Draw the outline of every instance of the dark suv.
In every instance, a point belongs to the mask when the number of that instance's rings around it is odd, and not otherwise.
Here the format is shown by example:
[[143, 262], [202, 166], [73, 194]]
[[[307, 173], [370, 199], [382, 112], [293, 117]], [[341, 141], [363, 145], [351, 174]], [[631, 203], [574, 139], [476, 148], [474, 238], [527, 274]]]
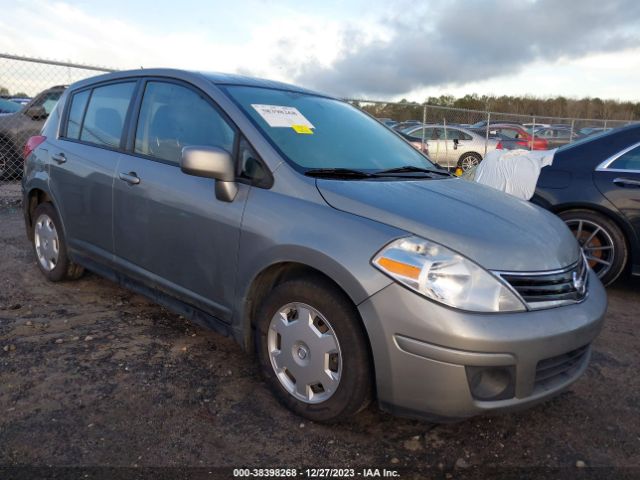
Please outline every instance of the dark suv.
[[66, 86], [54, 86], [42, 92], [22, 108], [14, 113], [4, 115], [0, 115], [0, 179], [19, 178], [22, 173], [22, 149], [30, 137], [38, 134], [42, 127], [45, 120], [56, 105]]

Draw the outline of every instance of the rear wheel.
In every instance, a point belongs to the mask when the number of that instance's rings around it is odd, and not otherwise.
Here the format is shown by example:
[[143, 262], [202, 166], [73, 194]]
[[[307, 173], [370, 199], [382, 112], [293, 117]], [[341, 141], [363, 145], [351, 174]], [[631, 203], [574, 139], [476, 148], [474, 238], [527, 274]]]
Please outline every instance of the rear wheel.
[[482, 157], [477, 153], [473, 152], [469, 152], [462, 155], [459, 159], [457, 166], [466, 172], [468, 170], [478, 165], [482, 161]]
[[287, 281], [275, 287], [260, 307], [256, 321], [256, 346], [263, 374], [280, 401], [294, 412], [313, 421], [328, 422], [339, 421], [355, 414], [367, 406], [372, 397], [372, 370], [366, 341], [354, 306], [344, 294], [323, 277], [310, 277]]
[[36, 207], [33, 217], [33, 245], [39, 268], [47, 279], [54, 282], [79, 278], [85, 272], [82, 267], [70, 261], [68, 257], [66, 243], [58, 215], [54, 207], [49, 203], [42, 203]]
[[611, 220], [599, 213], [587, 210], [570, 210], [559, 214], [560, 218], [564, 221], [576, 237], [590, 266], [605, 285], [613, 283], [625, 269], [628, 256], [628, 249], [624, 235], [618, 226]]

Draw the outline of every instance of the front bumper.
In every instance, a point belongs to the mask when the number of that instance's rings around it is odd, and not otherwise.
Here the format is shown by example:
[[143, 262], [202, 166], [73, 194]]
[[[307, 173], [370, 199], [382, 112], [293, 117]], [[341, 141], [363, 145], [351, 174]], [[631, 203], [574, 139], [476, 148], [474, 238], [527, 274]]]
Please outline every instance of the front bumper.
[[[589, 294], [582, 303], [550, 309], [517, 313], [483, 314], [457, 311], [432, 302], [394, 283], [372, 296], [358, 307], [370, 339], [375, 364], [378, 399], [382, 408], [397, 414], [441, 420], [461, 419], [486, 412], [526, 407], [561, 392], [585, 371], [590, 357], [590, 344], [601, 330], [607, 305], [606, 292], [593, 272], [589, 272]], [[502, 367], [512, 373], [510, 398], [480, 399], [472, 389], [469, 373], [473, 367]], [[565, 358], [573, 358], [572, 367], [555, 376], [546, 366], [559, 364]]]

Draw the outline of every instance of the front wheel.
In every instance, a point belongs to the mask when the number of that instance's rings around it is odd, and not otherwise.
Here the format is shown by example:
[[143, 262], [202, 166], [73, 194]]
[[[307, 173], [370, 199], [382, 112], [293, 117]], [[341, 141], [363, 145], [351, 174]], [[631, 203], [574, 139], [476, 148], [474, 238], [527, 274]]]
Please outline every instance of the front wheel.
[[372, 398], [372, 371], [367, 344], [356, 309], [347, 297], [339, 289], [323, 278], [310, 277], [287, 281], [275, 287], [260, 307], [256, 321], [256, 346], [262, 371], [267, 381], [280, 401], [295, 413], [311, 420], [322, 422], [334, 422], [350, 417], [366, 407]]
[[560, 217], [570, 229], [578, 241], [590, 266], [605, 286], [614, 282], [624, 270], [627, 262], [628, 252], [626, 241], [624, 235], [618, 226], [610, 219], [599, 213], [587, 210], [572, 210], [559, 213]]
[[464, 154], [460, 157], [458, 162], [457, 167], [461, 168], [464, 172], [478, 165], [482, 161], [482, 157], [477, 153], [473, 152], [469, 152]]

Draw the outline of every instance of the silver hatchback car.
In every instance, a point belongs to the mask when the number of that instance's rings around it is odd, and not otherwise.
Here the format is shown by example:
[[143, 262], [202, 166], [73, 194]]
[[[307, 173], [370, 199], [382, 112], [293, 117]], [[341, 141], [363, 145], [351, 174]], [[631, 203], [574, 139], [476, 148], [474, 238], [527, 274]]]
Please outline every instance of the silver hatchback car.
[[419, 125], [402, 130], [403, 133], [418, 142], [424, 140], [427, 145], [427, 149], [430, 158], [440, 165], [447, 168], [459, 168], [465, 171], [478, 165], [483, 159], [486, 153], [494, 150], [503, 148], [501, 141], [494, 138], [486, 138], [470, 130], [460, 127], [435, 124], [428, 124], [423, 126]]
[[352, 416], [376, 398], [381, 408], [399, 414], [444, 420], [466, 418], [480, 413], [528, 406], [562, 391], [585, 371], [590, 358], [590, 345], [600, 330], [607, 304], [604, 289], [584, 260], [577, 242], [563, 222], [551, 213], [497, 191], [453, 177], [379, 122], [344, 102], [294, 86], [238, 76], [155, 69], [113, 73], [81, 81], [68, 88], [38, 136], [31, 138], [25, 148], [24, 217], [40, 270], [51, 281], [79, 278], [86, 267], [236, 340], [256, 355], [265, 377], [279, 399], [295, 413], [316, 421], [335, 421]]

